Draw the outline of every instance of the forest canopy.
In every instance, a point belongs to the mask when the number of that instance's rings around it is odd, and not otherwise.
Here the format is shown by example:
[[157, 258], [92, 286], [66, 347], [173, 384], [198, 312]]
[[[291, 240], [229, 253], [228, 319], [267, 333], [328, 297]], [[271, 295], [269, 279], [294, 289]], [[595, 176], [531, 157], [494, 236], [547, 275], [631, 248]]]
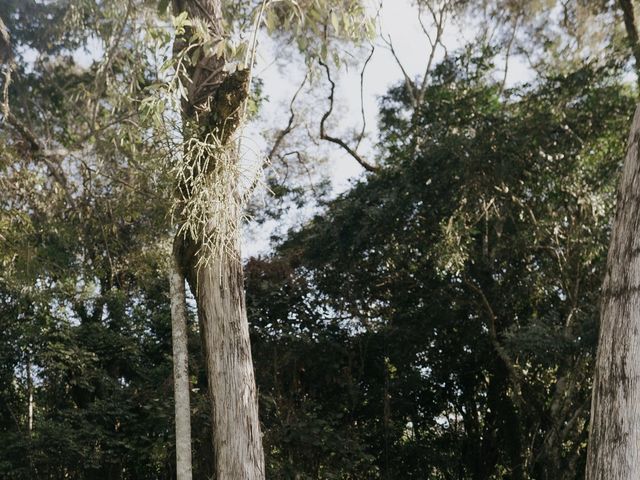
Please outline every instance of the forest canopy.
[[[620, 181], [638, 89], [640, 54], [634, 2], [555, 2], [424, 0], [376, 5], [357, 0], [280, 1], [160, 0], [0, 0], [0, 55], [2, 95], [0, 133], [0, 479], [276, 479], [591, 480], [632, 478], [586, 476], [594, 377], [608, 252], [614, 223]], [[427, 52], [402, 52], [382, 24], [403, 8], [414, 13]], [[375, 117], [365, 113], [367, 67], [378, 60], [395, 76], [376, 99]], [[260, 56], [269, 46], [286, 69], [278, 84]], [[346, 162], [359, 169], [346, 188], [336, 188]], [[240, 245], [271, 237], [256, 253], [243, 256]], [[179, 412], [181, 385], [186, 389], [187, 438]], [[184, 348], [177, 348], [180, 311], [184, 312]], [[466, 25], [474, 34], [470, 41], [451, 40]], [[421, 73], [414, 76], [402, 59], [418, 59]], [[339, 90], [355, 78], [358, 90]]]

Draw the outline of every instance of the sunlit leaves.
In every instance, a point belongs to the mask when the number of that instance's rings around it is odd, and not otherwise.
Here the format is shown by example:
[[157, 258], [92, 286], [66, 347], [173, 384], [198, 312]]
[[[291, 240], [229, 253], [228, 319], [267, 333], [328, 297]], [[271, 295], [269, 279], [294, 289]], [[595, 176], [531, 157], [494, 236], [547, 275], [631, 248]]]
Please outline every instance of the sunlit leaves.
[[374, 32], [374, 24], [369, 12], [363, 2], [356, 0], [284, 0], [268, 2], [264, 13], [266, 27], [269, 32], [278, 33], [294, 40], [305, 57], [319, 57], [326, 61], [328, 51], [334, 47], [333, 43], [348, 42], [360, 42], [371, 39]]

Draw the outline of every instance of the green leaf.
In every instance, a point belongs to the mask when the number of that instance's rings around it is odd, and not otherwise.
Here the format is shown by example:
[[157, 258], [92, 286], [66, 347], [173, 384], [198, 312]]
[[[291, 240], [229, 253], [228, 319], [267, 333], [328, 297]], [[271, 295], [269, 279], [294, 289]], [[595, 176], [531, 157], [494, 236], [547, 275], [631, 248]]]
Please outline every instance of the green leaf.
[[196, 48], [193, 52], [191, 56], [191, 64], [195, 66], [197, 64], [201, 57], [202, 53], [202, 49], [200, 48]]
[[345, 31], [349, 32], [351, 25], [351, 20], [350, 15], [346, 14], [343, 17], [343, 22]]
[[340, 57], [338, 53], [334, 51], [332, 57], [333, 55], [333, 60], [335, 65], [339, 68], [341, 63]]
[[264, 16], [264, 21], [266, 25], [268, 33], [272, 33], [275, 29], [276, 22], [275, 13], [271, 10], [267, 10], [267, 11]]
[[321, 47], [320, 56], [322, 60], [326, 62], [328, 52], [326, 43], [324, 42], [323, 42]]
[[336, 35], [338, 35], [340, 30], [339, 27], [339, 20], [337, 16], [333, 10], [332, 9], [330, 16], [332, 25], [336, 33]]
[[188, 14], [185, 10], [185, 12], [181, 12], [178, 16], [173, 17], [173, 23], [175, 30], [179, 30], [185, 27], [184, 26], [188, 25], [188, 21], [187, 18]]

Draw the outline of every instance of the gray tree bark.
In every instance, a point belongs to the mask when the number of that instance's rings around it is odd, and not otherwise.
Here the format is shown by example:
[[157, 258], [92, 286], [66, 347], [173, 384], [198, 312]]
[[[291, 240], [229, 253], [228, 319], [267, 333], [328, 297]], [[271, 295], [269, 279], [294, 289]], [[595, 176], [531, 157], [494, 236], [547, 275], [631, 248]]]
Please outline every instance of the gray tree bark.
[[175, 250], [171, 257], [170, 280], [170, 289], [172, 332], [175, 415], [176, 455], [176, 472], [177, 480], [192, 480], [192, 473], [191, 426], [190, 417], [190, 389], [188, 363], [188, 342], [187, 319], [185, 287], [185, 278]]
[[257, 398], [245, 304], [241, 258], [233, 254], [224, 254], [209, 266], [200, 269], [197, 273], [197, 298], [206, 358], [213, 425], [213, 434], [217, 479], [244, 479], [251, 480], [264, 478], [264, 464], [261, 435], [259, 425]]
[[[264, 480], [264, 458], [258, 413], [257, 391], [254, 376], [244, 292], [244, 282], [240, 251], [240, 231], [236, 230], [233, 238], [225, 238], [225, 248], [212, 252], [201, 249], [203, 239], [183, 237], [179, 260], [196, 300], [205, 357], [210, 401], [216, 478], [220, 480]], [[239, 125], [242, 106], [247, 97], [248, 70], [243, 70], [230, 73], [224, 68], [226, 63], [224, 57], [202, 51], [196, 65], [190, 65], [187, 75], [188, 97], [182, 103], [182, 116], [185, 135], [214, 135], [222, 150], [230, 151], [235, 148], [233, 134]], [[189, 18], [205, 25], [213, 41], [224, 41], [224, 29], [221, 0], [173, 0], [174, 16], [186, 11]], [[227, 184], [219, 187], [226, 189], [231, 219], [237, 214], [236, 185]], [[173, 50], [178, 52], [188, 47], [191, 31], [187, 28], [185, 35], [176, 38]], [[179, 187], [184, 198], [191, 194], [187, 184]], [[216, 219], [210, 219], [209, 232], [216, 227]], [[239, 182], [238, 178], [232, 176], [227, 182]], [[212, 158], [209, 164], [215, 166], [217, 159]]]
[[617, 209], [614, 221], [602, 292], [601, 321], [592, 398], [590, 434], [587, 459], [586, 480], [640, 480], [640, 156], [640, 106], [636, 111], [630, 132], [622, 176], [618, 189]]

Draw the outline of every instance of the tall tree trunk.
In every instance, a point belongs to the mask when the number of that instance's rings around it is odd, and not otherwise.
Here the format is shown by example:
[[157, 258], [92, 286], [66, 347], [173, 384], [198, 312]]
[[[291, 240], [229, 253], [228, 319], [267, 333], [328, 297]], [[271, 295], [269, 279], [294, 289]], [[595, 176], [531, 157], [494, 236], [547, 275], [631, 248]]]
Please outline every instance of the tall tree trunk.
[[264, 465], [261, 436], [259, 425], [256, 388], [255, 384], [244, 295], [242, 263], [238, 255], [226, 252], [208, 266], [197, 271], [197, 299], [204, 344], [213, 422], [213, 438], [216, 457], [216, 471], [218, 479], [264, 479]]
[[[216, 476], [218, 480], [247, 480], [264, 479], [264, 460], [245, 300], [243, 271], [240, 252], [239, 228], [216, 230], [229, 219], [239, 220], [238, 176], [231, 174], [211, 188], [224, 188], [225, 212], [211, 214], [228, 216], [222, 219], [210, 218], [202, 237], [195, 238], [189, 234], [184, 237], [179, 259], [196, 300], [205, 357], [210, 401]], [[247, 97], [248, 70], [238, 70], [230, 74], [223, 56], [201, 49], [200, 55], [194, 56], [192, 49], [189, 56], [197, 62], [188, 67], [184, 84], [189, 92], [182, 105], [183, 129], [186, 136], [194, 136], [216, 146], [206, 167], [194, 164], [191, 171], [194, 176], [210, 174], [219, 162], [228, 162], [231, 157], [236, 163], [234, 132], [239, 126], [242, 107]], [[208, 35], [213, 43], [224, 41], [225, 36], [221, 0], [174, 0], [174, 16], [186, 11], [192, 21], [206, 26]], [[193, 29], [187, 27], [185, 34], [176, 38], [173, 50], [178, 54], [184, 51], [192, 37]], [[220, 235], [220, 231], [227, 232], [223, 248], [202, 248], [210, 234]], [[193, 184], [179, 185], [187, 210]]]
[[640, 217], [640, 108], [637, 108], [631, 128], [622, 176], [618, 190], [617, 208], [607, 262], [607, 268], [602, 291], [601, 321], [591, 409], [591, 421], [586, 473], [586, 480], [636, 480], [640, 478]]
[[176, 452], [176, 472], [177, 480], [192, 480], [192, 473], [191, 428], [190, 415], [190, 390], [188, 364], [188, 344], [185, 279], [175, 245], [172, 254], [170, 274], [170, 290], [172, 329], [173, 359], [175, 418]]

